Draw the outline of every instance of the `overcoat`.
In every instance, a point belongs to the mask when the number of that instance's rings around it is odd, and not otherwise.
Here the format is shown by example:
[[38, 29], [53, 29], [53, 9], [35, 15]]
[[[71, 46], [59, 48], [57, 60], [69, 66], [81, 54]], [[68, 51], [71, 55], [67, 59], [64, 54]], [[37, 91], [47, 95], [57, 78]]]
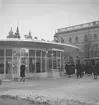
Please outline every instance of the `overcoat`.
[[25, 65], [22, 64], [20, 68], [20, 77], [25, 77], [25, 69], [26, 69]]
[[78, 74], [82, 72], [82, 68], [80, 63], [76, 64], [77, 74], [78, 72]]

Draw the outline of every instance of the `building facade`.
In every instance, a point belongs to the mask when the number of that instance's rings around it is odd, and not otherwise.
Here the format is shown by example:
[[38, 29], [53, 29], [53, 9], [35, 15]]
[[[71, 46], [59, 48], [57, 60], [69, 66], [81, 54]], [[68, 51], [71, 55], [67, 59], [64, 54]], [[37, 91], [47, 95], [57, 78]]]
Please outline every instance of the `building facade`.
[[60, 76], [63, 71], [64, 73], [64, 48], [68, 50], [69, 49], [73, 50], [78, 49], [74, 46], [70, 46], [65, 44], [51, 42], [47, 42], [30, 40], [25, 40], [11, 39], [7, 39], [5, 40], [0, 40], [0, 76], [2, 76], [2, 78], [6, 78], [11, 79], [16, 78], [20, 78], [20, 67], [23, 61], [24, 63], [25, 61], [26, 69], [26, 77], [29, 78], [51, 77]]
[[[65, 48], [67, 52], [68, 51], [72, 52], [74, 50], [75, 52], [78, 48], [77, 47], [72, 45], [59, 43], [53, 42], [49, 42], [41, 40], [34, 40], [30, 37], [25, 39], [24, 40], [19, 36], [19, 32], [17, 27], [17, 32], [18, 34], [13, 34], [13, 33], [12, 29], [11, 29], [7, 38], [8, 39], [0, 40], [0, 75], [2, 78], [11, 79], [20, 78], [20, 67], [23, 61], [25, 63], [26, 67], [26, 78], [38, 78], [55, 77], [59, 77], [62, 73], [63, 72], [64, 74], [64, 50]], [[30, 36], [30, 34], [28, 35]], [[18, 37], [15, 37], [16, 36]]]
[[77, 25], [64, 28], [57, 29], [57, 31], [54, 36], [54, 41], [63, 43], [67, 43], [78, 46], [80, 48], [79, 55], [82, 61], [86, 59], [86, 60], [91, 59], [91, 60], [94, 59], [98, 59], [99, 55], [99, 21], [93, 21], [93, 22], [82, 24]]

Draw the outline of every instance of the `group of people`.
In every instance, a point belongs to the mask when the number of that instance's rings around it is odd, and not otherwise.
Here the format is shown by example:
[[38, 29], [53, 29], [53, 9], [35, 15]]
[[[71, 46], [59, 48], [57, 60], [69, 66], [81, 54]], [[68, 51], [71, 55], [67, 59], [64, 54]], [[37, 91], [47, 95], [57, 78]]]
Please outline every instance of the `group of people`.
[[72, 63], [68, 62], [67, 62], [65, 66], [65, 74], [67, 74], [70, 79], [71, 75], [75, 73], [75, 66], [73, 62]]
[[77, 78], [80, 78], [78, 77], [83, 78], [81, 77], [85, 75], [83, 74], [87, 74], [92, 75], [93, 74], [94, 75], [94, 79], [97, 79], [97, 77], [99, 74], [99, 69], [98, 71], [99, 67], [99, 60], [95, 60], [91, 61], [92, 60], [86, 61], [83, 63], [80, 62], [80, 60], [77, 60], [76, 64], [67, 62], [65, 66], [65, 74], [67, 74], [69, 78], [70, 78], [72, 74], [76, 74]]
[[[92, 75], [93, 74], [94, 75], [94, 79], [97, 79], [97, 77], [99, 74], [99, 60], [94, 60], [92, 61], [90, 60], [83, 63], [79, 62], [81, 61], [79, 60], [78, 59], [75, 65], [74, 62], [67, 62], [65, 66], [65, 74], [67, 74], [69, 78], [70, 78], [72, 74], [76, 74], [77, 78], [80, 78], [78, 77], [83, 78], [81, 77], [85, 75], [83, 74], [88, 74]], [[20, 68], [20, 73], [21, 81], [25, 81], [25, 77], [24, 79], [25, 76], [25, 73], [26, 67], [24, 62], [23, 62]]]

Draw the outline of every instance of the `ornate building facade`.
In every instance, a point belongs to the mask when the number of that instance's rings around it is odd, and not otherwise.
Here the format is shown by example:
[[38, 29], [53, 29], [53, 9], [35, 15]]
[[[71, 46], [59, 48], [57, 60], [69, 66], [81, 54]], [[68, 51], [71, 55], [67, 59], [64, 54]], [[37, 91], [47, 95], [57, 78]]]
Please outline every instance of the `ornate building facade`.
[[54, 36], [54, 41], [63, 43], [67, 43], [75, 45], [79, 47], [80, 49], [79, 54], [81, 59], [84, 60], [90, 60], [88, 59], [92, 60], [97, 59], [99, 58], [99, 21], [93, 21], [93, 22], [82, 24], [77, 25], [64, 28], [57, 29], [57, 31]]

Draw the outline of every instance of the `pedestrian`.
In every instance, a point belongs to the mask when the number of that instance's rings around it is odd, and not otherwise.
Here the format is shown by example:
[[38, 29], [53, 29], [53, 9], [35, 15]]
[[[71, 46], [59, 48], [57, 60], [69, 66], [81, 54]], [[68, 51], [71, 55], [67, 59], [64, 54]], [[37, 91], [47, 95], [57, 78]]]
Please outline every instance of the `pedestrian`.
[[20, 77], [22, 78], [19, 80], [25, 82], [25, 73], [26, 67], [24, 62], [23, 62], [20, 68]]
[[67, 72], [68, 78], [71, 78], [71, 66], [69, 61], [67, 67]]
[[65, 66], [65, 75], [68, 74], [68, 61]]
[[90, 61], [90, 75], [92, 75], [93, 67], [92, 61]]
[[88, 61], [87, 68], [88, 71], [87, 72], [88, 76], [90, 76], [91, 67], [90, 62], [91, 61]]
[[97, 68], [97, 73], [99, 76], [99, 69], [98, 71], [99, 67], [99, 60], [97, 61], [98, 65], [97, 63], [98, 68], [97, 66], [98, 70]]
[[77, 72], [77, 78], [80, 78], [78, 77], [82, 78], [82, 70], [80, 62], [80, 60], [77, 60], [76, 68]]
[[75, 66], [73, 61], [71, 64], [71, 73], [74, 74], [75, 74]]
[[99, 62], [95, 61], [94, 70], [93, 68], [94, 79], [97, 79], [98, 72], [97, 72], [99, 68], [98, 67], [98, 63]]

